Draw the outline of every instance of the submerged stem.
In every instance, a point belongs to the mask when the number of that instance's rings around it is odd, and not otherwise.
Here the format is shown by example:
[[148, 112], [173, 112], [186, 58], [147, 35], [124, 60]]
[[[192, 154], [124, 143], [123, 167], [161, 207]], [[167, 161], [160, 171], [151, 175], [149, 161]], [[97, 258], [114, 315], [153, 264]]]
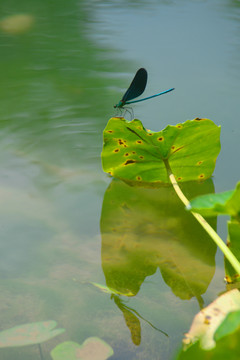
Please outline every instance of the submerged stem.
[[42, 351], [41, 346], [41, 344], [38, 344], [39, 351], [41, 360], [44, 360]]
[[[240, 274], [240, 264], [236, 257], [235, 256], [215, 231], [201, 215], [197, 213], [191, 211], [192, 214], [200, 224], [206, 231], [216, 244], [221, 250], [230, 263], [238, 274]], [[172, 184], [174, 189], [178, 196], [185, 206], [188, 206], [190, 202], [189, 201], [185, 196], [179, 186], [171, 170], [171, 169], [167, 160], [165, 160], [165, 165], [167, 169], [169, 178]]]

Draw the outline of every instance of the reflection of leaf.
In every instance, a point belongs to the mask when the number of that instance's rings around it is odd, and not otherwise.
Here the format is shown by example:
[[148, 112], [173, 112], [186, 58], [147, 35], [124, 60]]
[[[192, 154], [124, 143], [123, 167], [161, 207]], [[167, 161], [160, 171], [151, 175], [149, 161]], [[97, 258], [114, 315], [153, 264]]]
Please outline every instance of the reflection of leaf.
[[64, 342], [58, 345], [51, 351], [51, 355], [54, 360], [105, 360], [112, 356], [114, 352], [112, 348], [108, 344], [102, 340], [96, 337], [90, 337], [84, 341], [82, 345], [74, 342], [68, 341], [69, 342]]
[[137, 312], [127, 306], [123, 303], [119, 297], [115, 296], [113, 296], [114, 300], [115, 303], [122, 312], [127, 326], [129, 329], [131, 333], [131, 337], [133, 342], [136, 346], [139, 346], [141, 342], [141, 326], [140, 321], [136, 315], [134, 315], [133, 310], [136, 314]]
[[214, 216], [224, 214], [230, 215], [232, 217], [238, 218], [240, 215], [240, 181], [234, 190], [232, 190], [220, 193], [204, 195], [196, 198], [196, 199], [191, 200], [190, 205], [188, 209], [192, 211], [197, 212], [204, 216]]
[[[118, 180], [113, 180], [105, 194], [102, 208], [101, 221], [102, 247], [102, 264], [107, 286], [123, 293], [127, 291], [137, 294], [141, 285], [146, 277], [155, 273], [156, 269], [159, 267], [165, 281], [176, 295], [183, 299], [189, 299], [194, 296], [198, 298], [205, 292], [214, 272], [214, 258], [216, 246], [201, 227], [189, 213], [185, 211], [183, 206], [171, 187], [163, 187], [156, 189], [148, 189], [137, 187], [131, 187]], [[189, 196], [213, 191], [211, 180], [192, 186], [188, 182], [185, 193]]]
[[57, 329], [54, 329], [57, 324], [55, 321], [45, 321], [43, 322], [39, 322], [26, 324], [14, 327], [10, 329], [0, 332], [0, 347], [9, 347], [22, 346], [32, 344], [38, 344], [48, 340], [62, 333], [66, 330], [61, 328]]
[[203, 349], [208, 350], [214, 348], [216, 343], [215, 344], [214, 334], [216, 333], [218, 338], [222, 337], [224, 333], [231, 332], [234, 326], [228, 323], [227, 326], [225, 322], [224, 328], [220, 329], [219, 333], [216, 332], [224, 321], [227, 315], [231, 312], [240, 310], [240, 295], [239, 290], [235, 289], [224, 294], [218, 298], [212, 303], [207, 307], [200, 311], [195, 317], [189, 332], [185, 336], [183, 342], [186, 348], [198, 341], [200, 341], [200, 345]]
[[165, 165], [165, 161], [168, 161], [175, 177], [179, 181], [185, 181], [205, 179], [211, 176], [215, 166], [216, 159], [220, 150], [220, 140], [219, 142], [220, 129], [211, 120], [205, 119], [196, 119], [174, 126], [168, 126], [163, 130], [159, 132], [147, 131], [139, 120], [135, 119], [129, 122], [122, 118], [111, 118], [108, 123], [104, 131], [104, 144], [102, 154], [102, 163], [104, 171], [117, 178], [139, 182], [160, 182], [169, 183]]
[[125, 320], [126, 324], [129, 329], [131, 333], [131, 337], [133, 342], [136, 346], [139, 346], [141, 342], [141, 327], [139, 319], [135, 316], [132, 312], [125, 308], [120, 309], [122, 310]]

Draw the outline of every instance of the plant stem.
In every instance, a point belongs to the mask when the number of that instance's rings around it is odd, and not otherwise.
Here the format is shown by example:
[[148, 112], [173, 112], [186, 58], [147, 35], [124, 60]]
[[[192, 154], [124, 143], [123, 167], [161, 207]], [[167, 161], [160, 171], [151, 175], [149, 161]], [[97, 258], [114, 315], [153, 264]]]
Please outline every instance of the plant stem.
[[41, 344], [38, 344], [39, 351], [41, 360], [44, 360], [42, 351], [41, 346]]
[[[200, 224], [206, 231], [216, 244], [221, 250], [230, 263], [238, 274], [240, 274], [240, 264], [236, 257], [235, 256], [215, 231], [206, 221], [200, 214], [191, 211], [192, 214]], [[185, 196], [179, 186], [172, 172], [168, 162], [166, 159], [165, 164], [168, 171], [169, 178], [172, 184], [174, 189], [178, 196], [185, 206], [188, 206], [190, 202], [189, 201]]]

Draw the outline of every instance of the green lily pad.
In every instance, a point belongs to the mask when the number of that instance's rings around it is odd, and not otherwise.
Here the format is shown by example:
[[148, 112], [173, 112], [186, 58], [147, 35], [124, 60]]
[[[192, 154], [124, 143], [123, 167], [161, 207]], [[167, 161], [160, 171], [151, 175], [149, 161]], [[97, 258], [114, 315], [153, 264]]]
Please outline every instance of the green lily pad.
[[187, 209], [192, 211], [197, 212], [204, 216], [214, 216], [224, 214], [230, 215], [232, 217], [239, 219], [240, 213], [240, 181], [234, 190], [232, 190], [216, 194], [210, 194], [201, 196], [191, 200], [190, 205]]
[[57, 324], [55, 321], [45, 321], [41, 322], [38, 322], [20, 325], [0, 332], [0, 347], [10, 347], [23, 346], [33, 344], [39, 344], [65, 332], [65, 329], [60, 328], [58, 329], [54, 329]]
[[179, 181], [203, 180], [211, 177], [215, 167], [215, 162], [220, 150], [220, 127], [216, 126], [211, 120], [205, 119], [199, 119], [189, 120], [184, 123], [173, 126], [168, 126], [163, 130], [159, 132], [155, 132], [145, 129], [140, 120], [135, 119], [129, 122], [123, 118], [111, 118], [108, 123], [104, 131], [104, 142], [102, 154], [102, 162], [103, 170], [113, 176], [127, 181], [131, 181], [143, 183], [169, 183], [167, 169], [169, 165], [178, 182]]
[[82, 345], [71, 341], [64, 342], [58, 345], [51, 351], [51, 355], [54, 360], [105, 360], [112, 356], [114, 352], [112, 348], [105, 342], [99, 338], [95, 337], [90, 337], [84, 341]]

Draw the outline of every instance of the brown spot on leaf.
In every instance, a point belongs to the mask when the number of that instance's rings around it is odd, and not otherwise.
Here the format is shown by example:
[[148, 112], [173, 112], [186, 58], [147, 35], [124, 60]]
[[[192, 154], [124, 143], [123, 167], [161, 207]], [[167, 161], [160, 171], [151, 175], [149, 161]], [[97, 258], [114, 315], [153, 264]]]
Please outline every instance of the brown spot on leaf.
[[119, 146], [120, 145], [124, 145], [124, 143], [122, 139], [118, 139]]
[[204, 174], [200, 174], [199, 177], [201, 179], [202, 179], [206, 176]]
[[142, 180], [141, 176], [138, 176], [135, 178], [139, 181], [141, 181]]
[[124, 156], [126, 157], [130, 155], [129, 153], [125, 153]]
[[206, 315], [204, 319], [204, 324], [209, 325], [210, 325], [211, 316], [207, 315]]
[[105, 132], [109, 133], [113, 133], [114, 131], [112, 130], [108, 130]]
[[118, 152], [121, 150], [118, 148], [116, 150], [115, 148], [113, 152], [117, 153]]
[[131, 153], [135, 155], [137, 153], [135, 151], [131, 151], [133, 152]]
[[214, 306], [213, 311], [214, 315], [217, 316], [221, 313], [221, 310], [219, 308], [215, 307]]
[[127, 165], [131, 164], [136, 163], [136, 160], [130, 159], [126, 160], [127, 161], [123, 164], [125, 165]]
[[180, 147], [174, 150], [176, 151], [173, 152], [177, 153], [175, 152], [179, 151], [185, 147], [183, 146], [181, 147]]
[[162, 136], [156, 139], [160, 142], [164, 141], [164, 137], [163, 138]]
[[140, 159], [144, 159], [144, 156], [140, 155], [139, 157]]
[[180, 124], [176, 126], [178, 129], [182, 129], [182, 125]]
[[204, 162], [202, 161], [200, 161], [196, 164], [199, 165], [200, 165]]
[[137, 140], [136, 143], [138, 144], [142, 144], [143, 143], [142, 140]]
[[177, 181], [181, 181], [182, 179], [182, 177], [178, 177], [177, 180]]

